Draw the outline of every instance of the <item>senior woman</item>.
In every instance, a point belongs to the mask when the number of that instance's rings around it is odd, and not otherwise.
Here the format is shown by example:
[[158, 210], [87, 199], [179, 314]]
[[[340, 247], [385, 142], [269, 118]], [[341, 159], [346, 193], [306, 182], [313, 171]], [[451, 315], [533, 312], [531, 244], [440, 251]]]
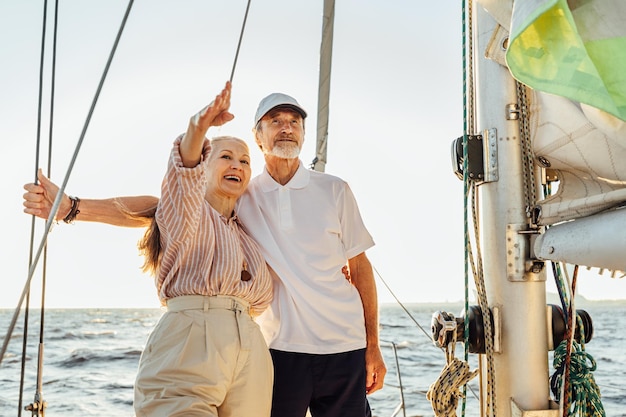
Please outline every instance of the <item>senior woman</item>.
[[249, 150], [245, 142], [234, 137], [219, 137], [209, 141], [204, 137], [210, 127], [222, 125], [235, 117], [229, 113], [231, 85], [227, 82], [225, 87], [210, 105], [191, 118], [187, 132], [175, 140], [153, 221], [140, 245], [146, 257], [144, 268], [154, 273], [159, 298], [167, 309], [148, 339], [139, 364], [135, 387], [135, 411], [138, 416], [270, 416], [273, 376], [271, 357], [259, 328], [252, 317], [261, 313], [269, 304], [272, 294], [272, 282], [266, 263], [256, 243], [242, 229], [234, 210], [237, 200], [246, 189], [251, 175]]
[[[162, 185], [161, 198], [148, 210], [137, 212], [130, 207], [120, 206], [131, 224], [147, 224], [148, 228], [138, 246], [145, 257], [144, 270], [153, 274], [159, 299], [166, 310], [150, 334], [142, 353], [135, 382], [134, 406], [137, 417], [205, 417], [270, 416], [273, 379], [273, 367], [269, 351], [254, 317], [266, 309], [272, 299], [272, 282], [267, 265], [255, 241], [244, 232], [235, 213], [236, 202], [246, 189], [251, 176], [249, 148], [243, 140], [232, 137], [218, 137], [209, 141], [205, 136], [210, 127], [220, 126], [234, 118], [229, 111], [231, 86], [229, 81], [213, 102], [191, 118], [186, 133], [175, 139]], [[59, 190], [39, 171], [39, 180], [42, 185], [29, 184], [25, 186], [30, 195], [41, 195], [40, 201], [50, 206]], [[80, 200], [71, 198], [71, 208], [64, 219], [74, 219], [78, 213]]]

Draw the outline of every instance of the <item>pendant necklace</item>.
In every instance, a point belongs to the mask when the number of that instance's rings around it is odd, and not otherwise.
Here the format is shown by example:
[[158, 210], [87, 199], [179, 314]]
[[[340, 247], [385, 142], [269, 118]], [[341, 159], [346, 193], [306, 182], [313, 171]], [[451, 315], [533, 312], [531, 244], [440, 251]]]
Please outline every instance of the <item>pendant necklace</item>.
[[253, 278], [251, 274], [248, 270], [248, 266], [244, 251], [243, 250], [241, 239], [241, 232], [238, 228], [237, 230], [239, 242], [239, 247], [242, 258], [242, 267], [240, 279], [245, 282], [249, 281]]
[[247, 269], [247, 262], [244, 257], [243, 261], [241, 275], [241, 280], [245, 282], [251, 280], [252, 276], [248, 270]]

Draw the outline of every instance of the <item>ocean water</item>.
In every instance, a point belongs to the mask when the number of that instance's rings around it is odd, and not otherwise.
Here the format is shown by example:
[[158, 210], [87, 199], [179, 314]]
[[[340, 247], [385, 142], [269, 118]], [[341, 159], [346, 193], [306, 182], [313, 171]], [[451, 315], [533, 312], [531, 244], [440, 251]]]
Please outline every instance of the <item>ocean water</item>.
[[[135, 371], [147, 335], [163, 312], [157, 309], [48, 309], [45, 315], [42, 384], [43, 397], [47, 404], [45, 415], [51, 417], [133, 416], [132, 402]], [[378, 417], [405, 416], [432, 416], [433, 412], [426, 396], [429, 387], [439, 376], [445, 364], [445, 355], [430, 341], [430, 323], [433, 312], [443, 309], [457, 315], [461, 310], [462, 305], [433, 305], [411, 304], [405, 306], [408, 313], [399, 305], [381, 305], [381, 338], [388, 371], [385, 388], [371, 395], [370, 400], [374, 415]], [[586, 346], [586, 351], [596, 360], [597, 368], [593, 374], [602, 394], [602, 402], [608, 417], [626, 416], [626, 334], [623, 330], [626, 326], [626, 302], [613, 303], [594, 303], [588, 306], [577, 306], [588, 312], [592, 318], [594, 327], [593, 339]], [[22, 312], [0, 367], [0, 417], [18, 416], [24, 317]], [[22, 407], [33, 402], [36, 389], [40, 319], [40, 310], [31, 310], [29, 314], [28, 339], [22, 400]], [[469, 385], [465, 416], [478, 416], [477, 382], [475, 378]], [[14, 310], [0, 310], [0, 331], [3, 341]], [[470, 355], [469, 364], [473, 370], [477, 365], [476, 355]], [[463, 358], [463, 347], [458, 343], [456, 357]], [[403, 395], [406, 409], [398, 409]], [[32, 415], [30, 411], [21, 411], [22, 416]]]

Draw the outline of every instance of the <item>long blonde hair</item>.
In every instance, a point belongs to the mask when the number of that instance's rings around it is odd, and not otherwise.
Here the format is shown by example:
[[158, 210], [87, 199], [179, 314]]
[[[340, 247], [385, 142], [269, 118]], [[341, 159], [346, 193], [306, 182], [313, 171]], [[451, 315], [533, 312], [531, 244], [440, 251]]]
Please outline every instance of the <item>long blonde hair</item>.
[[155, 217], [158, 203], [141, 211], [132, 211], [118, 199], [113, 202], [125, 216], [129, 218], [137, 221], [147, 228], [144, 234], [137, 244], [140, 255], [144, 256], [144, 262], [141, 268], [143, 272], [149, 273], [152, 275], [156, 275], [156, 270], [160, 262], [161, 254], [160, 232]]
[[144, 256], [144, 262], [142, 266], [142, 271], [152, 275], [156, 275], [157, 268], [160, 263], [161, 257], [161, 252], [160, 231], [155, 217], [156, 209], [155, 205], [150, 223], [143, 236], [137, 244], [140, 254]]

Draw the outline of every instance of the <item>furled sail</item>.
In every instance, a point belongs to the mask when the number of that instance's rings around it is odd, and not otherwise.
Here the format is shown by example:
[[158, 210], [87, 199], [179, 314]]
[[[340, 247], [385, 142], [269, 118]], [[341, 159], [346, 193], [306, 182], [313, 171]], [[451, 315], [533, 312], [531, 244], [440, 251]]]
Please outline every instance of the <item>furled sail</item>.
[[[518, 0], [511, 2], [479, 0], [480, 5], [501, 25], [494, 33], [492, 47], [485, 53], [489, 58], [508, 68], [513, 77], [528, 87], [527, 107], [533, 158], [537, 167], [553, 170], [559, 179], [556, 192], [536, 202], [538, 225], [547, 226], [546, 234], [558, 234], [566, 240], [572, 234], [559, 232], [557, 228], [567, 225], [568, 230], [577, 230], [575, 221], [626, 206], [626, 127], [626, 24], [626, 2], [619, 0]], [[549, 256], [556, 248], [536, 247], [536, 254], [545, 254], [547, 259], [595, 267], [626, 271], [626, 257], [621, 256], [614, 262], [609, 263], [594, 257], [580, 257], [581, 249], [564, 243], [556, 249], [568, 247], [557, 259]], [[600, 217], [601, 221], [580, 223], [586, 230], [596, 224], [602, 228], [621, 228], [623, 211], [614, 215]], [[616, 253], [626, 253], [624, 239], [617, 238], [614, 242], [601, 242], [614, 246]], [[601, 234], [590, 233], [588, 239]], [[550, 240], [551, 244], [558, 244], [558, 239]]]
[[557, 192], [538, 203], [541, 209], [539, 219], [540, 224], [549, 225], [597, 213], [626, 201], [626, 123], [602, 110], [555, 95], [533, 91], [530, 101], [530, 121], [532, 128], [533, 151], [539, 165], [558, 171], [559, 183]]
[[534, 155], [543, 167], [557, 170], [559, 174], [559, 189], [556, 194], [541, 202], [540, 223], [548, 225], [593, 214], [626, 201], [626, 130], [626, 27], [623, 23], [626, 18], [626, 3], [620, 0], [565, 1], [560, 0], [515, 1], [511, 17], [510, 40], [506, 55], [506, 63], [513, 76], [534, 90], [530, 102], [530, 117]]

